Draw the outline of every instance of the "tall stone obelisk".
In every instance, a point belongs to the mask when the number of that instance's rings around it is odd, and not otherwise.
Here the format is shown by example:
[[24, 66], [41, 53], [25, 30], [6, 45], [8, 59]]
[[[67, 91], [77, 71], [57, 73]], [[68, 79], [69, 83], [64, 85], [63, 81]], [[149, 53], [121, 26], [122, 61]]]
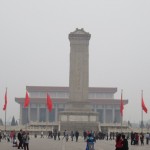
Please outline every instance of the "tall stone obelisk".
[[84, 29], [76, 29], [75, 31], [70, 33], [69, 35], [70, 45], [70, 67], [69, 86], [69, 100], [66, 106], [66, 110], [77, 110], [88, 111], [90, 108], [90, 106], [88, 102], [87, 103], [88, 97], [89, 78], [89, 42], [91, 35], [83, 30]]
[[63, 130], [67, 129], [68, 130], [77, 130], [81, 131], [86, 130], [98, 130], [97, 115], [97, 113], [93, 112], [90, 103], [88, 102], [88, 98], [89, 78], [89, 42], [91, 35], [87, 32], [86, 32], [82, 29], [76, 29], [75, 31], [70, 33], [69, 35], [70, 45], [70, 66], [69, 87], [69, 99], [65, 106], [65, 110], [64, 111], [59, 113], [60, 129]]

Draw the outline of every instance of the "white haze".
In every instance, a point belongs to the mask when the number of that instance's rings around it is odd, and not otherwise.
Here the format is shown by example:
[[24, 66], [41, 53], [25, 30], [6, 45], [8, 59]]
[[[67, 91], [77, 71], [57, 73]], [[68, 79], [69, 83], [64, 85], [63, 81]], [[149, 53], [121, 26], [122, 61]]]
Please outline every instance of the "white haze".
[[129, 120], [132, 122], [139, 122], [141, 119], [141, 90], [144, 90], [144, 99], [145, 103], [148, 108], [148, 113], [144, 115], [144, 120], [150, 119], [150, 35], [150, 0], [0, 0], [0, 118], [4, 118], [4, 111], [2, 110], [4, 102], [5, 87], [8, 87], [8, 94], [7, 121], [10, 121], [13, 115], [19, 120], [19, 105], [14, 101], [16, 97], [24, 97], [26, 85], [43, 86], [69, 86], [69, 59], [70, 47], [68, 38], [68, 34], [78, 28], [83, 28], [91, 34], [89, 62], [89, 86], [100, 87], [117, 87], [118, 91], [114, 97], [120, 99], [120, 93], [123, 88], [123, 98], [129, 100], [129, 104], [124, 107], [124, 120]]

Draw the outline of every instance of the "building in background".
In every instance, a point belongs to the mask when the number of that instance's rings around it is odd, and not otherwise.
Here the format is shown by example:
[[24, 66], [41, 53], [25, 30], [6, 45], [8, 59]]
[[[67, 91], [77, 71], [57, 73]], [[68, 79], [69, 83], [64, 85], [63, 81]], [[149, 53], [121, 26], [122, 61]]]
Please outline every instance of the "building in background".
[[[24, 125], [34, 123], [34, 122], [39, 123], [43, 122], [48, 123], [56, 123], [59, 121], [58, 114], [60, 111], [64, 111], [65, 107], [65, 104], [69, 98], [69, 87], [58, 87], [48, 86], [50, 87], [42, 86], [27, 86], [26, 89], [29, 93], [30, 101], [30, 105], [26, 108], [24, 108], [24, 102], [25, 98], [15, 98], [15, 100], [19, 105], [20, 103], [20, 124]], [[115, 99], [113, 95], [117, 92], [117, 88], [101, 87], [89, 87], [88, 100], [90, 103], [92, 107], [95, 112], [98, 112], [99, 116], [98, 117], [100, 123], [119, 123], [121, 122], [120, 109], [120, 99]], [[51, 112], [49, 112], [47, 108], [46, 101], [47, 93], [49, 94], [52, 99], [53, 103], [53, 108]], [[123, 100], [124, 105], [128, 104], [128, 100]]]

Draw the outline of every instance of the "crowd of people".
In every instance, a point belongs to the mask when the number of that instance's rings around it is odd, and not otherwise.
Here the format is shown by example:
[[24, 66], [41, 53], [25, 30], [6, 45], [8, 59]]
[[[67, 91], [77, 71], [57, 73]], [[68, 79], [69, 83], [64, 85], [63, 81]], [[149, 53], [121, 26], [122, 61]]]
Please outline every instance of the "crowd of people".
[[11, 146], [18, 148], [19, 150], [20, 148], [25, 150], [29, 150], [29, 142], [30, 138], [29, 136], [29, 132], [21, 130], [17, 133], [16, 132], [15, 130], [11, 131], [9, 134], [5, 132], [2, 133], [0, 130], [0, 143], [2, 139], [4, 139], [8, 141], [6, 142], [10, 142], [14, 145]]
[[131, 132], [131, 145], [140, 145], [138, 144], [144, 145], [144, 139], [146, 139], [146, 144], [149, 144], [150, 136], [149, 132], [148, 134], [147, 132], [145, 135], [142, 133], [138, 133], [134, 132], [136, 133]]
[[[79, 136], [83, 137], [83, 140], [87, 143], [86, 148], [86, 150], [90, 150], [94, 149], [94, 142], [95, 144], [97, 140], [115, 140], [116, 144], [115, 145], [116, 150], [129, 150], [128, 139], [130, 139], [131, 143], [129, 144], [134, 145], [140, 145], [149, 144], [150, 136], [150, 134], [149, 133], [143, 134], [145, 133], [133, 133], [133, 132], [126, 134], [121, 133], [123, 134], [113, 132], [107, 133], [101, 132], [87, 131], [83, 131], [83, 133], [80, 132], [76, 130], [77, 131], [70, 131], [64, 130], [64, 132], [61, 132], [55, 129], [53, 131], [43, 132], [42, 130], [40, 134], [35, 133], [34, 136], [36, 139], [38, 136], [42, 138], [46, 137], [50, 139], [59, 140], [61, 140], [65, 139], [67, 143], [69, 141], [67, 140], [79, 142], [78, 141]], [[29, 136], [29, 132], [27, 131], [20, 130], [19, 132], [11, 131], [9, 134], [0, 130], [0, 143], [2, 139], [8, 140], [6, 141], [13, 143], [13, 147], [17, 147], [19, 149], [29, 150], [29, 142], [30, 138]]]
[[116, 137], [116, 146], [115, 144], [116, 150], [129, 150], [128, 141], [129, 137], [131, 139], [131, 145], [142, 145], [140, 146], [144, 145], [144, 141], [146, 140], [146, 143], [148, 146], [150, 138], [150, 134], [148, 133], [145, 134], [141, 132], [142, 133], [133, 132], [135, 133], [131, 132], [130, 137], [129, 134], [126, 136], [123, 134], [117, 134]]

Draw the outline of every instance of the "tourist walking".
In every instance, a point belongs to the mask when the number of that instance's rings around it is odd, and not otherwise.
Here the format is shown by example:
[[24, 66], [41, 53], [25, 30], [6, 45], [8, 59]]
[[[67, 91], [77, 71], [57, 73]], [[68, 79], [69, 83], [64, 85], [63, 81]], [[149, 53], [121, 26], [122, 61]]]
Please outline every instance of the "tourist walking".
[[87, 137], [87, 133], [84, 129], [83, 134], [84, 139], [85, 141]]
[[122, 136], [122, 143], [123, 145], [122, 150], [128, 150], [129, 149], [128, 144], [128, 142], [127, 137], [126, 139], [124, 133]]
[[135, 135], [132, 131], [131, 134], [131, 145], [135, 145]]
[[116, 146], [115, 144], [116, 150], [122, 150], [123, 146], [123, 141], [121, 137], [121, 134], [118, 134], [116, 138]]
[[41, 133], [41, 138], [44, 138], [44, 134], [42, 130]]
[[74, 133], [75, 132], [71, 131], [70, 135], [71, 137], [72, 142], [74, 137]]
[[69, 137], [68, 133], [67, 132], [65, 138], [67, 143], [67, 140], [68, 142]]
[[78, 131], [75, 132], [76, 142], [78, 141], [79, 133]]
[[23, 137], [22, 128], [19, 132], [17, 138], [18, 136], [19, 146], [18, 144], [18, 149], [20, 149], [20, 146], [23, 150]]
[[0, 143], [2, 138], [2, 133], [0, 129]]
[[139, 134], [137, 133], [135, 133], [135, 145], [139, 145]]
[[54, 140], [56, 140], [57, 134], [57, 130], [54, 130], [53, 134]]
[[146, 143], [148, 146], [150, 137], [149, 133], [146, 133], [145, 137], [146, 135]]
[[141, 145], [144, 145], [144, 134], [142, 132], [140, 135], [140, 139]]
[[29, 150], [29, 142], [30, 138], [29, 137], [29, 132], [25, 132], [23, 135], [24, 146], [24, 150]]
[[89, 135], [88, 133], [87, 141], [86, 150], [94, 150], [94, 138], [91, 133]]
[[63, 132], [63, 136], [62, 141], [66, 136], [67, 130], [66, 132], [66, 130]]
[[60, 140], [60, 134], [61, 136], [60, 131], [58, 131], [57, 136], [58, 136], [58, 140]]

